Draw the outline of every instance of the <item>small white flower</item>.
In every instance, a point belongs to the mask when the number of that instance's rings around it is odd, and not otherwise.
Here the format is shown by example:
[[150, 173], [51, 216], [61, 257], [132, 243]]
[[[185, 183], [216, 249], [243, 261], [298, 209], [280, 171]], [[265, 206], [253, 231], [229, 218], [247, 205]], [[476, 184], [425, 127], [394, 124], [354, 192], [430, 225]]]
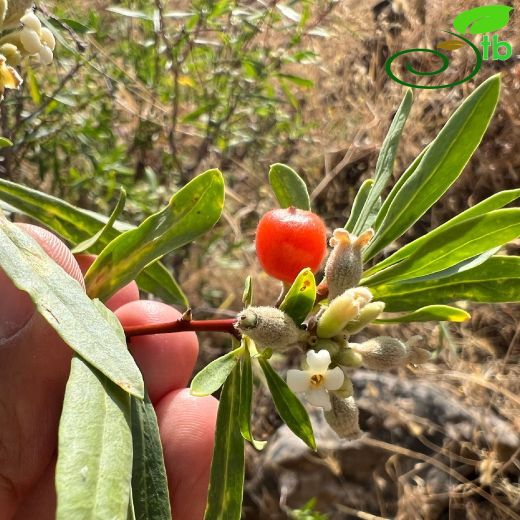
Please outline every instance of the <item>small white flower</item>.
[[36, 54], [40, 52], [42, 45], [40, 38], [37, 32], [29, 28], [23, 28], [20, 34], [20, 41], [27, 52], [31, 54]]
[[38, 55], [42, 64], [49, 65], [53, 62], [53, 53], [56, 43], [53, 33], [48, 29], [42, 26], [40, 21], [30, 8], [20, 20], [23, 25], [22, 29], [19, 33], [19, 39], [21, 44], [27, 53], [31, 55]]
[[42, 30], [42, 26], [40, 21], [31, 8], [21, 17], [20, 21], [25, 27], [38, 33]]
[[343, 385], [344, 379], [344, 373], [338, 366], [330, 370], [328, 368], [331, 362], [330, 353], [326, 350], [321, 350], [318, 352], [311, 350], [307, 354], [307, 360], [308, 368], [305, 370], [300, 370], [292, 369], [287, 371], [287, 383], [290, 389], [296, 393], [302, 393], [306, 399], [311, 405], [321, 407], [325, 410], [331, 410], [331, 404], [328, 391], [338, 390]]

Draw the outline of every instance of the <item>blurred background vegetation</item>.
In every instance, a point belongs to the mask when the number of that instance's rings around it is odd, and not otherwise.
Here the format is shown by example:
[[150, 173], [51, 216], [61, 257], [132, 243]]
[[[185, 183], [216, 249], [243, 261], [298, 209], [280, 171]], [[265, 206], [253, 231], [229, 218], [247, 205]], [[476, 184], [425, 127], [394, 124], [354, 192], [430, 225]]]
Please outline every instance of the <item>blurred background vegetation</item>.
[[[84, 208], [107, 214], [115, 203], [119, 185], [129, 192], [124, 218], [135, 223], [165, 204], [178, 187], [209, 167], [221, 167], [227, 182], [225, 214], [214, 232], [167, 260], [199, 317], [231, 315], [240, 309], [243, 279], [249, 274], [254, 276], [257, 303], [270, 303], [277, 296], [278, 286], [258, 269], [254, 252], [254, 230], [260, 215], [277, 205], [267, 185], [268, 166], [275, 162], [287, 162], [307, 180], [315, 209], [332, 229], [345, 223], [356, 189], [373, 172], [379, 147], [405, 90], [386, 76], [383, 65], [389, 55], [404, 48], [421, 47], [434, 48], [458, 12], [487, 2], [477, 1], [375, 0], [365, 2], [312, 0], [205, 0], [168, 2], [164, 0], [92, 1], [65, 0], [38, 4], [39, 15], [58, 37], [55, 62], [47, 68], [32, 64], [24, 69], [24, 90], [8, 94], [0, 107], [0, 133], [15, 144], [0, 150], [0, 176], [59, 196]], [[402, 139], [394, 174], [396, 178], [438, 132], [458, 103], [489, 75], [502, 71], [503, 91], [498, 111], [482, 144], [459, 181], [401, 241], [406, 242], [497, 191], [519, 187], [520, 172], [520, 64], [515, 54], [520, 47], [520, 17], [513, 15], [510, 25], [499, 34], [513, 45], [514, 55], [510, 60], [485, 63], [479, 75], [470, 82], [449, 90], [415, 91], [415, 103]], [[402, 371], [398, 377], [438, 384], [444, 378], [445, 390], [469, 409], [492, 410], [514, 431], [520, 430], [519, 401], [520, 310], [517, 305], [471, 306], [472, 320], [462, 325], [413, 325], [390, 329], [396, 336], [425, 335], [436, 359], [425, 371]], [[483, 446], [470, 432], [473, 466], [462, 491], [455, 482], [447, 491], [449, 507], [461, 500], [466, 505], [450, 518], [511, 518], [475, 489], [480, 489], [515, 513], [520, 503], [518, 476], [518, 446], [499, 456], [490, 436]], [[387, 476], [396, 488], [390, 498], [362, 500], [350, 496], [347, 484], [340, 511], [334, 505], [339, 499], [318, 498], [316, 507], [338, 518], [361, 518], [358, 507], [377, 515], [402, 518], [419, 518], [410, 504], [419, 499], [396, 475]], [[245, 518], [284, 518], [289, 515], [314, 515], [304, 505], [312, 495], [292, 506], [303, 508], [296, 514], [277, 495], [251, 480], [261, 455], [250, 453], [249, 484]], [[272, 434], [280, 423], [260, 390], [257, 427], [259, 434]], [[205, 363], [227, 348], [224, 337], [204, 337], [200, 363]], [[446, 73], [457, 79], [469, 64], [463, 51], [454, 57], [455, 66]], [[505, 252], [518, 255], [519, 242], [510, 244]], [[421, 518], [449, 518], [441, 515], [421, 513]], [[485, 428], [477, 422], [475, 432]]]

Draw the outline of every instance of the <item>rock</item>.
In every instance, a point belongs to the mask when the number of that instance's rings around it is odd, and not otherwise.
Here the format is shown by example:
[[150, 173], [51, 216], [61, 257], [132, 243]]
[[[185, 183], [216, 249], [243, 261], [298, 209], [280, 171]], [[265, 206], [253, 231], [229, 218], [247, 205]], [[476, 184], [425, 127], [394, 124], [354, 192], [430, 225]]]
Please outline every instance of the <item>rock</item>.
[[[246, 511], [247, 520], [287, 518], [284, 508], [301, 508], [312, 496], [317, 498], [316, 509], [329, 514], [330, 520], [357, 518], [344, 511], [341, 505], [383, 517], [436, 520], [446, 518], [467, 519], [502, 518], [494, 505], [490, 504], [473, 490], [468, 494], [468, 481], [479, 483], [485, 488], [489, 483], [486, 479], [501, 478], [505, 484], [519, 480], [518, 464], [509, 464], [498, 478], [491, 469], [519, 454], [520, 438], [510, 425], [489, 409], [470, 409], [449, 391], [426, 382], [364, 370], [355, 372], [352, 377], [360, 413], [360, 426], [365, 433], [362, 438], [349, 442], [340, 440], [326, 423], [320, 410], [313, 408], [310, 412], [319, 449], [318, 453], [313, 453], [284, 424], [272, 437], [249, 482], [247, 491], [249, 496], [273, 495], [280, 504], [275, 512], [272, 500], [269, 511]], [[464, 493], [465, 500], [456, 499]], [[450, 491], [454, 495], [448, 500]]]

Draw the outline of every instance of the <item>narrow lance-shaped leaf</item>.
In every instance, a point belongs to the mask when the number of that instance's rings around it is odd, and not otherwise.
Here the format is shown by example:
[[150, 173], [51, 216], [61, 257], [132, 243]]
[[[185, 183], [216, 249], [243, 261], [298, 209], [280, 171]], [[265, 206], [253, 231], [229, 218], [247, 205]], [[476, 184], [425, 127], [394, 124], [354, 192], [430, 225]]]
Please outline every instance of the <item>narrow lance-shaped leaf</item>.
[[374, 183], [374, 179], [366, 179], [362, 184], [359, 189], [353, 202], [352, 208], [348, 219], [344, 227], [348, 231], [352, 233], [356, 224], [359, 219], [361, 211], [366, 202], [369, 193]]
[[192, 241], [210, 229], [219, 219], [223, 208], [224, 198], [224, 182], [221, 172], [217, 170], [209, 170], [191, 181], [174, 195], [166, 208], [143, 221], [137, 228], [124, 233], [112, 241], [99, 255], [86, 274], [85, 279], [88, 295], [106, 300], [120, 288], [132, 281], [144, 268], [168, 253]]
[[123, 210], [126, 202], [126, 192], [123, 187], [120, 190], [120, 195], [118, 201], [107, 222], [97, 233], [90, 238], [76, 245], [71, 251], [74, 255], [85, 251], [91, 248], [107, 234]]
[[251, 418], [252, 408], [253, 386], [253, 378], [251, 356], [248, 347], [249, 341], [247, 337], [243, 337], [243, 341], [245, 348], [245, 352], [240, 361], [241, 365], [240, 380], [240, 414], [239, 418], [241, 435], [247, 440], [258, 450], [262, 450], [267, 441], [259, 441], [254, 438], [251, 431]]
[[265, 358], [259, 356], [258, 360], [263, 371], [277, 411], [280, 416], [290, 429], [312, 449], [316, 451], [316, 443], [309, 417], [304, 407], [300, 401], [287, 385], [285, 381], [278, 375]]
[[190, 388], [191, 394], [197, 396], [206, 396], [211, 394], [218, 390], [224, 383], [233, 369], [237, 364], [240, 358], [244, 353], [244, 347], [242, 346], [233, 350], [213, 361], [196, 374], [191, 383]]
[[280, 309], [290, 316], [299, 327], [313, 308], [316, 297], [316, 285], [314, 276], [310, 268], [306, 268], [299, 273], [286, 295], [284, 299], [280, 305]]
[[131, 403], [132, 435], [133, 447], [132, 482], [132, 497], [134, 508], [134, 513], [136, 520], [171, 520], [170, 501], [162, 447], [155, 411], [149, 398], [147, 394], [143, 401], [132, 398]]
[[383, 271], [378, 272], [363, 282], [369, 287], [383, 283], [394, 283], [401, 280], [417, 278], [444, 270], [463, 261], [508, 242], [520, 235], [520, 208], [510, 208], [497, 210], [465, 220], [454, 225], [444, 228], [440, 233], [433, 233], [431, 240], [422, 242], [407, 258]]
[[458, 177], [482, 139], [494, 112], [499, 97], [500, 85], [500, 77], [496, 74], [484, 82], [469, 96], [455, 112], [429, 147], [416, 169], [401, 186], [389, 207], [383, 220], [377, 230], [374, 238], [365, 251], [366, 260], [371, 258], [387, 245], [400, 236], [424, 214], [446, 191]]
[[375, 320], [375, 323], [404, 323], [415, 322], [438, 321], [462, 322], [471, 318], [471, 315], [467, 312], [459, 308], [443, 305], [432, 305], [423, 307], [411, 313], [394, 317], [387, 317]]
[[25, 233], [17, 226], [9, 222], [0, 213], [0, 266], [19, 289], [27, 292], [36, 306], [37, 310], [71, 348], [123, 389], [141, 398], [144, 394], [144, 386], [141, 374], [128, 350], [123, 338], [107, 321], [105, 314], [88, 298], [80, 284], [70, 276], [48, 256], [34, 239]]
[[240, 366], [236, 365], [224, 385], [220, 398], [217, 419], [215, 442], [208, 495], [208, 501], [204, 520], [239, 520], [241, 516], [245, 467], [244, 454], [244, 441], [240, 431], [239, 419], [240, 405]]
[[76, 356], [72, 360], [70, 377], [67, 384], [62, 415], [59, 428], [58, 457], [56, 469], [57, 509], [56, 520], [90, 520], [94, 518], [126, 518], [129, 502], [132, 467], [132, 439], [130, 423], [130, 396], [124, 392], [82, 359]]
[[428, 233], [409, 243], [387, 258], [366, 271], [364, 274], [364, 281], [371, 275], [400, 261], [408, 257], [423, 244], [433, 239], [448, 228], [456, 224], [458, 224], [468, 219], [485, 214], [491, 211], [499, 209], [514, 201], [520, 197], [520, 189], [515, 189], [511, 190], [507, 190], [497, 193], [469, 208], [443, 224]]
[[423, 158], [431, 143], [420, 152], [420, 153], [397, 180], [393, 186], [389, 194], [382, 204], [378, 212], [373, 225], [375, 229], [379, 228], [385, 217], [396, 195], [404, 184], [415, 171], [419, 165]]
[[385, 311], [392, 312], [413, 311], [420, 307], [435, 304], [444, 304], [461, 300], [489, 303], [508, 302], [520, 302], [520, 257], [496, 256], [475, 268], [447, 278], [437, 279], [412, 283], [383, 284], [370, 288], [375, 300], [385, 301]]
[[286, 208], [292, 206], [300, 209], [309, 211], [311, 209], [309, 196], [306, 184], [303, 180], [294, 170], [287, 166], [279, 163], [271, 165], [269, 173], [269, 181], [276, 197], [281, 207]]
[[461, 261], [454, 265], [436, 272], [400, 281], [405, 284], [414, 283], [436, 279], [451, 277], [455, 275], [474, 268], [480, 265], [496, 254], [502, 247], [498, 246], [482, 253]]
[[[103, 228], [107, 221], [106, 217], [96, 213], [78, 208], [60, 199], [6, 180], [0, 179], [0, 200], [4, 201], [16, 210], [34, 218], [71, 243], [77, 244], [90, 238]], [[138, 277], [136, 281], [141, 289], [152, 293], [167, 302], [188, 306], [187, 299], [177, 283], [165, 267], [157, 261], [147, 267]], [[111, 229], [107, 230], [91, 248], [91, 253], [98, 253], [112, 240], [125, 231], [134, 227], [120, 221], [116, 221]]]
[[388, 182], [392, 174], [397, 150], [404, 127], [412, 106], [413, 99], [412, 90], [408, 88], [404, 97], [394, 117], [381, 149], [376, 165], [374, 177], [374, 183], [368, 195], [365, 203], [354, 226], [353, 233], [358, 235], [368, 228], [366, 224], [369, 216]]

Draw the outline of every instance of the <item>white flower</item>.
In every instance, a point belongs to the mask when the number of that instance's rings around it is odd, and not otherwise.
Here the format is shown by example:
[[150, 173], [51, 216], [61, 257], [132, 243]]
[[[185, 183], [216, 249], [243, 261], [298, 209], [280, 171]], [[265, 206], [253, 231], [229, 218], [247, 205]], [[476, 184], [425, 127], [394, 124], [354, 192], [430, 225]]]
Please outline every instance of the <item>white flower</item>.
[[311, 405], [321, 407], [325, 410], [331, 410], [331, 404], [328, 391], [338, 390], [343, 385], [344, 379], [344, 373], [339, 367], [329, 370], [328, 368], [331, 362], [330, 353], [326, 350], [321, 350], [318, 352], [311, 350], [307, 352], [307, 360], [308, 368], [305, 370], [300, 370], [292, 369], [287, 371], [287, 383], [290, 389], [296, 393], [302, 393], [306, 399]]
[[30, 8], [20, 20], [24, 26], [19, 35], [20, 41], [27, 53], [32, 55], [37, 54], [43, 64], [48, 65], [53, 62], [53, 52], [56, 44], [54, 36], [50, 30], [46, 28], [42, 28], [40, 21]]

